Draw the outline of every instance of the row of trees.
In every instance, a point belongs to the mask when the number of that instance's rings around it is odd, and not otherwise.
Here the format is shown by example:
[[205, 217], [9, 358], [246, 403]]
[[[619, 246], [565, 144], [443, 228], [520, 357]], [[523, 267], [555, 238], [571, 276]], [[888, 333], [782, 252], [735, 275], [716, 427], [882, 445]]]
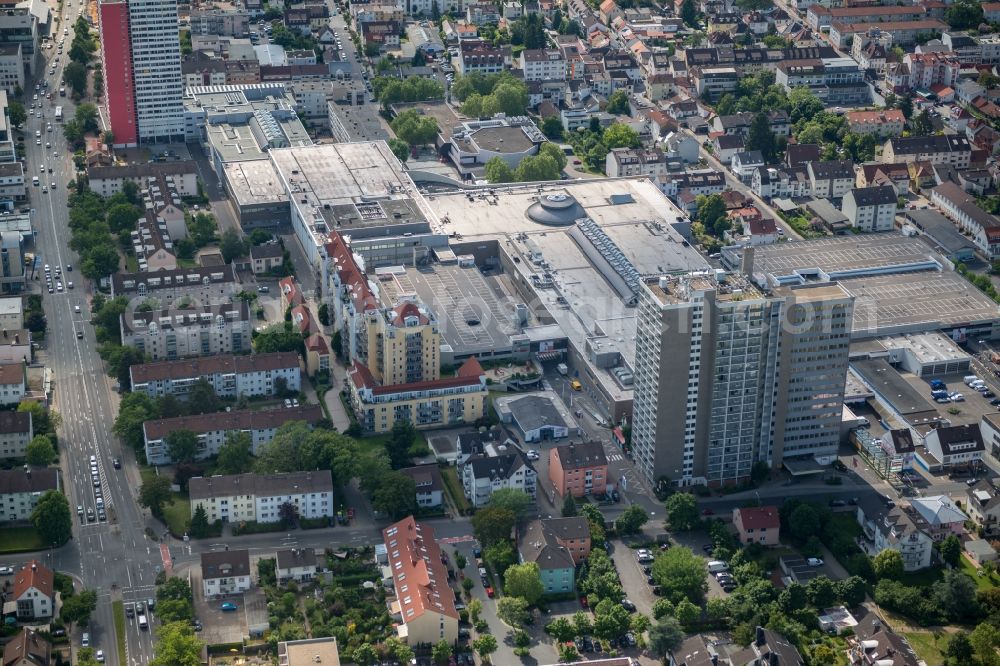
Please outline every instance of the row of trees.
[[[608, 152], [615, 148], [635, 148], [641, 145], [638, 133], [631, 127], [623, 123], [614, 123], [606, 128], [602, 128], [600, 121], [597, 117], [592, 117], [587, 129], [582, 128], [564, 135], [564, 139], [573, 147], [575, 155], [590, 168], [603, 173], [606, 167], [606, 160]], [[551, 129], [547, 118], [543, 123], [543, 132], [547, 128]]]
[[412, 76], [405, 79], [401, 79], [393, 77], [376, 77], [372, 83], [373, 92], [377, 100], [386, 107], [398, 103], [427, 101], [444, 99], [444, 88], [436, 79]]
[[486, 164], [484, 170], [487, 180], [491, 183], [503, 183], [558, 180], [567, 163], [567, 159], [563, 151], [557, 146], [549, 142], [542, 144], [537, 155], [524, 157], [514, 170], [501, 156], [493, 157]]
[[450, 91], [452, 97], [462, 103], [461, 112], [474, 118], [491, 117], [500, 111], [510, 116], [525, 115], [528, 103], [527, 86], [506, 71], [498, 74], [488, 74], [472, 73], [457, 77]]

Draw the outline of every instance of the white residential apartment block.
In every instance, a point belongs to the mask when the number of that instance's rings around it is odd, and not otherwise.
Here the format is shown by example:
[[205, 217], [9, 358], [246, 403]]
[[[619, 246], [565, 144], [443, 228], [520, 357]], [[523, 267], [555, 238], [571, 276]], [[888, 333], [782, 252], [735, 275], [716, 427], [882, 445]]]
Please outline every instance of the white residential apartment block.
[[26, 393], [27, 387], [25, 376], [25, 369], [22, 362], [0, 362], [0, 405], [14, 405], [20, 402], [24, 397]]
[[328, 469], [310, 472], [295, 472], [264, 475], [247, 474], [192, 478], [189, 482], [192, 517], [199, 506], [204, 508], [210, 523], [219, 520], [226, 522], [254, 521], [268, 523], [279, 522], [281, 504], [290, 503], [297, 508], [299, 517], [308, 519], [327, 518], [334, 516], [332, 475]]
[[122, 344], [136, 347], [154, 361], [193, 357], [250, 352], [251, 344], [252, 322], [248, 303], [242, 300], [235, 303], [187, 309], [175, 309], [159, 311], [138, 311], [132, 310], [121, 315], [121, 334]]
[[496, 455], [481, 455], [470, 458], [462, 466], [460, 472], [465, 495], [476, 508], [487, 505], [494, 491], [506, 488], [521, 490], [533, 498], [536, 492], [537, 472], [519, 452], [508, 453]]
[[864, 539], [859, 539], [859, 543], [873, 556], [887, 549], [896, 550], [901, 554], [905, 571], [916, 571], [930, 566], [933, 551], [934, 539], [925, 531], [926, 523], [919, 514], [908, 507], [898, 506], [887, 510], [878, 502], [869, 504], [865, 503], [858, 506], [856, 518], [863, 531]]
[[59, 472], [54, 468], [40, 468], [28, 467], [0, 471], [0, 523], [28, 521], [41, 496], [49, 490], [59, 491], [61, 487]]
[[873, 232], [890, 231], [894, 229], [895, 217], [897, 206], [897, 198], [894, 186], [887, 185], [863, 188], [853, 188], [843, 197], [842, 210], [854, 228], [860, 231]]
[[301, 373], [298, 354], [294, 352], [277, 352], [243, 356], [215, 356], [186, 360], [164, 361], [135, 365], [130, 368], [132, 391], [144, 392], [152, 398], [170, 394], [184, 399], [193, 387], [202, 379], [206, 379], [220, 397], [250, 397], [274, 395], [283, 379], [285, 390], [296, 392], [301, 389]]
[[324, 418], [320, 405], [302, 405], [304, 406], [281, 409], [249, 410], [236, 410], [219, 413], [211, 413], [146, 421], [143, 425], [146, 459], [151, 465], [163, 465], [173, 463], [165, 442], [168, 433], [183, 430], [193, 432], [198, 438], [196, 459], [203, 459], [217, 455], [221, 447], [232, 434], [245, 433], [250, 436], [253, 453], [272, 440], [278, 429], [287, 423], [298, 421], [314, 424]]
[[128, 9], [136, 117], [140, 143], [151, 143], [184, 140], [183, 78], [181, 68], [180, 44], [177, 37], [178, 7], [176, 0], [128, 0]]
[[558, 81], [565, 80], [567, 73], [567, 62], [561, 51], [557, 49], [526, 49], [520, 53], [520, 66], [523, 72], [524, 80], [529, 81]]
[[252, 585], [249, 550], [228, 550], [223, 551], [201, 553], [201, 567], [203, 590], [206, 599], [211, 599], [221, 595], [239, 594], [250, 589]]
[[637, 468], [652, 484], [663, 475], [679, 486], [706, 484], [712, 486], [732, 485], [749, 478], [751, 468], [758, 460], [778, 469], [785, 458], [806, 457], [821, 458], [835, 455], [839, 445], [842, 402], [847, 369], [849, 336], [854, 297], [837, 283], [778, 288], [766, 296], [747, 281], [729, 279], [723, 284], [702, 273], [681, 276], [663, 277], [644, 284], [640, 294], [636, 347], [634, 408], [632, 441]]
[[606, 159], [606, 172], [609, 177], [621, 177], [644, 176], [652, 178], [659, 176], [664, 176], [669, 173], [668, 164], [670, 160], [666, 154], [657, 149], [649, 149], [615, 148], [608, 152]]
[[30, 412], [0, 411], [0, 459], [15, 458], [23, 458], [28, 444], [33, 437], [33, 424]]

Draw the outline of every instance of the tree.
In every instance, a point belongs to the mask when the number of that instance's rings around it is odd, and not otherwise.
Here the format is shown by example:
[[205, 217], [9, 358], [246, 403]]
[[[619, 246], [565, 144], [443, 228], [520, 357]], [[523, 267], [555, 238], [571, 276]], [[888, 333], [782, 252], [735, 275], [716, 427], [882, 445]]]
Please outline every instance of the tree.
[[158, 475], [147, 480], [140, 486], [138, 499], [140, 504], [151, 511], [154, 516], [158, 516], [162, 515], [162, 509], [164, 504], [172, 502], [171, 485], [170, 480], [163, 476]]
[[1000, 86], [1000, 77], [999, 77], [988, 70], [982, 70], [977, 79], [977, 83], [984, 88], [988, 89]]
[[516, 522], [516, 515], [507, 508], [488, 506], [476, 512], [472, 519], [474, 534], [481, 544], [487, 547], [498, 541], [510, 539], [512, 530]]
[[25, 451], [25, 459], [28, 465], [41, 467], [45, 467], [55, 461], [56, 457], [56, 452], [50, 438], [45, 435], [37, 435], [28, 444]]
[[979, 609], [976, 599], [977, 586], [975, 581], [960, 570], [952, 569], [945, 572], [942, 580], [934, 584], [932, 593], [933, 599], [950, 620], [955, 620], [975, 616]]
[[502, 157], [496, 156], [489, 159], [484, 167], [484, 174], [490, 183], [508, 183], [515, 182], [517, 178], [508, 163]]
[[911, 130], [913, 135], [918, 136], [924, 136], [932, 134], [934, 129], [928, 110], [924, 109], [916, 117], [911, 120]]
[[766, 163], [771, 163], [775, 160], [777, 151], [775, 134], [771, 129], [769, 118], [765, 112], [758, 112], [754, 117], [748, 130], [747, 139], [747, 149], [760, 151]]
[[661, 660], [680, 645], [684, 637], [684, 632], [678, 620], [674, 617], [664, 617], [649, 629], [649, 647], [652, 653]]
[[15, 127], [19, 127], [26, 121], [27, 115], [24, 105], [19, 100], [11, 100], [8, 104], [8, 117], [11, 124]]
[[515, 172], [515, 179], [520, 182], [545, 181], [558, 180], [560, 175], [561, 170], [556, 161], [550, 155], [541, 154], [534, 156], [529, 156], [522, 158]]
[[408, 144], [400, 139], [396, 138], [392, 138], [388, 141], [390, 149], [400, 162], [405, 163], [409, 157], [411, 152]]
[[428, 144], [433, 142], [437, 136], [439, 131], [436, 120], [432, 117], [422, 115], [415, 109], [409, 109], [396, 116], [390, 125], [397, 137], [412, 146]]
[[570, 641], [576, 636], [576, 630], [572, 623], [565, 617], [559, 617], [545, 626], [545, 631], [558, 642], [562, 643]]
[[208, 522], [207, 515], [203, 505], [199, 504], [192, 515], [188, 531], [189, 535], [193, 538], [204, 538], [210, 535], [210, 526]]
[[143, 423], [157, 416], [152, 400], [144, 393], [128, 393], [122, 398], [119, 408], [119, 412], [113, 425], [113, 432], [122, 439], [124, 443], [136, 450], [140, 450], [144, 444]]
[[954, 535], [950, 535], [940, 542], [939, 549], [943, 561], [953, 567], [957, 567], [960, 561], [962, 552], [962, 542]]
[[399, 472], [390, 471], [384, 475], [381, 482], [372, 495], [372, 506], [378, 511], [396, 519], [415, 514], [417, 509], [416, 500], [416, 486], [413, 478]]
[[571, 493], [567, 493], [563, 501], [561, 512], [563, 517], [573, 517], [577, 515], [577, 507], [575, 499]]
[[954, 664], [955, 666], [964, 665], [971, 663], [974, 651], [968, 635], [964, 632], [959, 631], [950, 636], [945, 653], [949, 664]]
[[187, 402], [192, 412], [202, 414], [216, 412], [220, 410], [220, 402], [213, 386], [203, 376], [191, 386]]
[[489, 506], [504, 508], [510, 510], [519, 521], [524, 519], [527, 515], [529, 509], [533, 503], [532, 499], [524, 491], [514, 488], [504, 488], [495, 491], [490, 495]]
[[177, 463], [190, 462], [194, 460], [198, 450], [198, 436], [193, 432], [188, 430], [180, 429], [169, 432], [164, 439], [169, 455], [173, 462]]
[[120, 258], [113, 246], [99, 245], [91, 248], [82, 255], [81, 266], [81, 273], [90, 280], [99, 280], [118, 271], [120, 263]]
[[690, 630], [697, 623], [700, 618], [701, 614], [699, 607], [684, 597], [676, 606], [675, 611], [675, 615], [680, 624], [685, 628]]
[[856, 575], [843, 580], [837, 581], [836, 585], [837, 589], [837, 596], [846, 606], [855, 606], [861, 604], [864, 600], [866, 596], [866, 583], [864, 579]]
[[374, 647], [368, 643], [363, 643], [353, 650], [352, 656], [354, 663], [358, 666], [374, 666], [378, 661], [378, 653]]
[[138, 207], [128, 203], [119, 203], [111, 206], [108, 210], [106, 217], [109, 226], [112, 232], [118, 234], [129, 232], [136, 227], [137, 220], [143, 216], [142, 212]]
[[77, 97], [81, 97], [85, 95], [87, 91], [87, 71], [84, 65], [77, 62], [70, 62], [64, 67], [63, 76], [65, 82], [71, 88], [72, 94]]
[[149, 662], [149, 666], [200, 666], [202, 644], [195, 635], [189, 623], [178, 622], [162, 625], [158, 631], [158, 639], [154, 649], [155, 658]]
[[824, 110], [823, 102], [817, 98], [807, 87], [800, 87], [792, 90], [788, 93], [787, 100], [789, 119], [792, 124], [798, 123], [801, 119], [810, 119], [816, 116]]
[[64, 544], [70, 539], [72, 531], [72, 519], [67, 498], [60, 492], [53, 490], [48, 490], [40, 497], [31, 515], [31, 520], [46, 545], [60, 546]]
[[627, 90], [617, 90], [611, 94], [608, 100], [605, 112], [616, 115], [629, 115], [631, 112]]
[[190, 623], [194, 616], [194, 611], [192, 602], [184, 600], [171, 599], [158, 603], [156, 610], [159, 620], [164, 623], [179, 622]]
[[505, 593], [509, 596], [522, 598], [530, 605], [535, 605], [541, 598], [544, 593], [544, 588], [541, 578], [539, 565], [534, 562], [527, 562], [523, 564], [514, 565], [506, 569], [504, 573], [505, 587]]
[[223, 233], [220, 240], [220, 250], [223, 256], [224, 261], [228, 264], [240, 257], [245, 255], [247, 250], [245, 241], [237, 230], [233, 228], [228, 228]]
[[640, 531], [642, 527], [649, 519], [648, 513], [639, 504], [630, 504], [614, 523], [619, 534], [633, 534]]
[[97, 604], [97, 595], [95, 590], [85, 590], [83, 591], [63, 598], [63, 603], [60, 613], [60, 618], [65, 624], [86, 625]]
[[577, 611], [573, 616], [573, 625], [577, 636], [578, 635], [586, 635], [592, 633], [593, 629], [593, 624], [590, 615], [582, 611]]
[[450, 643], [445, 639], [441, 639], [439, 642], [433, 645], [431, 653], [433, 661], [440, 666], [444, 666], [452, 655], [452, 648]]
[[528, 609], [529, 603], [523, 598], [509, 595], [503, 597], [497, 601], [496, 609], [497, 617], [506, 624], [515, 629], [524, 625], [527, 621], [529, 616]]
[[694, 0], [683, 0], [681, 7], [680, 15], [684, 23], [691, 28], [696, 28], [698, 24], [698, 12]]
[[788, 520], [788, 524], [790, 532], [793, 538], [800, 542], [806, 541], [809, 537], [817, 535], [820, 529], [819, 517], [816, 511], [811, 505], [803, 503], [797, 506], [790, 514]]
[[145, 354], [137, 348], [132, 346], [123, 346], [114, 344], [101, 347], [101, 356], [106, 362], [108, 374], [116, 379], [122, 387], [131, 388], [131, 383], [130, 367], [145, 362]]
[[620, 600], [604, 599], [598, 603], [595, 609], [594, 632], [598, 637], [607, 640], [620, 636], [630, 629], [630, 613], [621, 605]]
[[98, 120], [99, 116], [96, 105], [88, 102], [78, 105], [73, 118], [80, 124], [84, 132], [96, 132], [99, 128], [99, 124]]
[[216, 473], [226, 475], [239, 474], [251, 471], [253, 467], [252, 454], [252, 441], [249, 433], [241, 432], [233, 432], [228, 435], [224, 443], [220, 446], [216, 462]]
[[995, 666], [1000, 660], [997, 655], [996, 649], [1000, 644], [1000, 630], [995, 626], [989, 622], [981, 622], [969, 635], [969, 640], [980, 662], [985, 666]]
[[689, 493], [678, 492], [671, 495], [665, 503], [668, 528], [675, 531], [689, 531], [695, 528], [699, 521], [699, 516], [695, 497]]
[[551, 141], [559, 141], [563, 139], [564, 130], [562, 122], [559, 116], [555, 115], [544, 117], [541, 128], [544, 135]]
[[403, 419], [398, 419], [394, 422], [386, 448], [392, 469], [399, 469], [410, 464], [411, 460], [410, 450], [413, 445], [417, 435], [416, 429], [410, 421]]
[[659, 555], [652, 565], [652, 574], [657, 583], [662, 586], [665, 596], [677, 604], [682, 597], [700, 601], [707, 589], [705, 560], [697, 556], [688, 548], [681, 546], [676, 546]]
[[876, 555], [873, 559], [872, 563], [877, 579], [885, 579], [898, 580], [902, 575], [904, 571], [904, 567], [901, 554], [897, 551], [890, 549], [886, 549]]
[[602, 141], [609, 149], [625, 147], [626, 148], [635, 148], [640, 146], [640, 141], [638, 133], [629, 126], [622, 123], [614, 123], [604, 130], [602, 137]]
[[970, 0], [962, 0], [956, 2], [946, 9], [945, 14], [945, 20], [953, 30], [970, 30], [978, 28], [984, 21], [984, 11], [981, 3]]
[[472, 646], [484, 661], [490, 662], [490, 655], [496, 651], [498, 647], [496, 638], [490, 634], [484, 634], [479, 636], [473, 641]]
[[826, 608], [833, 604], [837, 597], [837, 589], [834, 583], [827, 576], [819, 576], [809, 581], [806, 587], [807, 595], [811, 604], [817, 608]]

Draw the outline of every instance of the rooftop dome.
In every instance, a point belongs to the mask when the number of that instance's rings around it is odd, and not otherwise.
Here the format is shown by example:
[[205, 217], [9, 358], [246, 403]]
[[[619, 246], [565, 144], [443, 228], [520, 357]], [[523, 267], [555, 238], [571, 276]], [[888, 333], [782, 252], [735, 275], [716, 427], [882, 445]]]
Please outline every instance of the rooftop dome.
[[570, 226], [577, 220], [587, 216], [582, 206], [576, 201], [574, 197], [564, 192], [543, 195], [527, 209], [527, 217], [537, 223], [549, 226]]

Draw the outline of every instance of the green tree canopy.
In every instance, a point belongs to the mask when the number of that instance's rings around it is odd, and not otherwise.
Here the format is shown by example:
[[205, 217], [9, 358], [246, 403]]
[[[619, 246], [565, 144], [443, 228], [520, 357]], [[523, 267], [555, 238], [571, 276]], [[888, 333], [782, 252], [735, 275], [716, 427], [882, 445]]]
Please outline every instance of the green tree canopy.
[[662, 587], [665, 596], [677, 603], [682, 599], [691, 599], [701, 601], [707, 588], [705, 560], [695, 555], [689, 548], [682, 546], [675, 546], [658, 556], [652, 566], [652, 574], [657, 583]]
[[84, 590], [80, 592], [63, 598], [63, 604], [60, 613], [60, 618], [65, 624], [86, 625], [97, 604], [97, 593], [93, 590]]
[[70, 538], [72, 533], [72, 518], [67, 498], [60, 492], [53, 490], [48, 490], [40, 497], [31, 515], [32, 523], [38, 531], [45, 544], [60, 546], [67, 542]]
[[669, 496], [665, 503], [665, 507], [667, 518], [667, 525], [669, 529], [677, 531], [689, 531], [695, 528], [700, 520], [695, 497], [689, 493], [678, 492]]
[[194, 460], [198, 451], [198, 437], [194, 432], [187, 430], [181, 429], [171, 431], [165, 436], [164, 441], [171, 459], [175, 462], [190, 462]]
[[484, 547], [491, 545], [498, 541], [510, 539], [513, 528], [516, 522], [516, 516], [509, 508], [488, 506], [476, 512], [472, 519], [472, 523], [475, 536]]
[[25, 460], [28, 465], [41, 467], [45, 467], [56, 461], [56, 452], [51, 439], [45, 435], [37, 435], [28, 444], [25, 451]]
[[504, 571], [505, 593], [509, 596], [522, 598], [530, 605], [535, 605], [541, 598], [544, 593], [544, 587], [541, 580], [540, 569], [536, 562], [525, 562], [527, 563], [511, 566]]
[[154, 650], [155, 658], [149, 662], [150, 666], [200, 666], [202, 644], [195, 635], [189, 623], [178, 622], [162, 625], [157, 632], [157, 640]]
[[605, 129], [602, 136], [603, 143], [610, 149], [617, 148], [634, 148], [639, 147], [641, 143], [637, 132], [629, 126], [622, 123], [614, 123]]
[[628, 115], [632, 112], [629, 102], [628, 92], [622, 89], [612, 93], [608, 99], [606, 108], [606, 112], [615, 115]]
[[637, 504], [630, 504], [614, 523], [619, 534], [633, 534], [640, 531], [642, 527], [649, 519], [648, 514], [644, 508]]
[[904, 567], [902, 557], [898, 550], [886, 549], [874, 556], [872, 563], [876, 576], [880, 579], [898, 580], [903, 575]]
[[412, 146], [429, 144], [435, 140], [439, 132], [436, 120], [432, 117], [422, 115], [415, 109], [409, 109], [396, 116], [390, 125], [397, 137]]
[[140, 486], [138, 498], [140, 505], [149, 509], [156, 516], [162, 515], [163, 505], [172, 502], [171, 485], [170, 480], [166, 477], [157, 475], [148, 479]]
[[484, 174], [487, 180], [492, 184], [498, 184], [515, 182], [517, 178], [514, 171], [502, 157], [498, 156], [494, 156], [487, 161], [484, 167]]
[[239, 474], [251, 471], [253, 467], [252, 450], [252, 442], [250, 434], [245, 432], [234, 432], [227, 435], [226, 439], [219, 449], [216, 461], [216, 472], [220, 474]]

